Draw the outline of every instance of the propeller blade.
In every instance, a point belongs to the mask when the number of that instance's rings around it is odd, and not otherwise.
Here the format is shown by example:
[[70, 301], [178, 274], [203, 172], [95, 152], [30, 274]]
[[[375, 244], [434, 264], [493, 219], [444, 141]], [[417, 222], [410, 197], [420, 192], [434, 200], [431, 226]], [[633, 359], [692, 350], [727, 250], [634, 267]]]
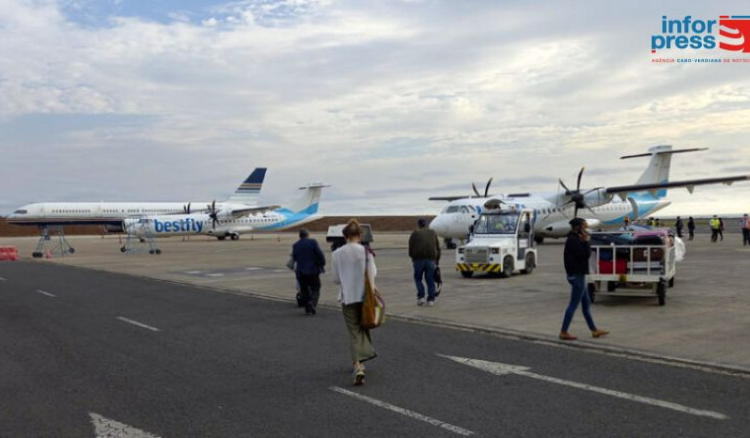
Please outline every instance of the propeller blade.
[[190, 214], [191, 210], [191, 203], [189, 202], [187, 206], [187, 214]]
[[481, 197], [480, 193], [479, 192], [476, 187], [475, 183], [472, 182], [472, 188], [477, 197]]
[[490, 178], [487, 183], [485, 190], [484, 195], [485, 198], [489, 196], [488, 194], [489, 190], [490, 187], [493, 180], [493, 178]]
[[570, 190], [565, 184], [562, 180], [563, 179], [559, 179], [559, 183], [566, 191], [566, 196], [568, 193], [569, 195], [571, 191]]
[[585, 167], [582, 167], [578, 175], [577, 180], [577, 191], [580, 191], [580, 187], [582, 178], [582, 176], [584, 172]]
[[577, 218], [578, 216], [578, 208], [579, 210], [577, 203], [574, 210], [574, 218]]

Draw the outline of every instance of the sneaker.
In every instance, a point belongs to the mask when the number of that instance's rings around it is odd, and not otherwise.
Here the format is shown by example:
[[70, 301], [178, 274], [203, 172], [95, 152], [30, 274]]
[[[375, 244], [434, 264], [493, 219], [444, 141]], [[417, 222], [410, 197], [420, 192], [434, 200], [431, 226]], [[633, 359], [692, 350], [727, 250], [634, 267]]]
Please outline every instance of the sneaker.
[[425, 298], [419, 298], [417, 301], [417, 305], [419, 306], [423, 306], [426, 302]]
[[354, 370], [354, 385], [356, 386], [360, 386], [364, 384], [364, 380], [365, 376], [364, 369], [361, 367]]
[[576, 339], [578, 338], [574, 336], [567, 332], [561, 332], [558, 339], [571, 341]]
[[592, 331], [592, 337], [594, 338], [598, 338], [606, 335], [610, 333], [610, 332], [605, 330], [601, 330], [597, 329], [597, 330]]
[[427, 306], [430, 307], [434, 307], [435, 305], [435, 301], [433, 300], [429, 301], [427, 301]]

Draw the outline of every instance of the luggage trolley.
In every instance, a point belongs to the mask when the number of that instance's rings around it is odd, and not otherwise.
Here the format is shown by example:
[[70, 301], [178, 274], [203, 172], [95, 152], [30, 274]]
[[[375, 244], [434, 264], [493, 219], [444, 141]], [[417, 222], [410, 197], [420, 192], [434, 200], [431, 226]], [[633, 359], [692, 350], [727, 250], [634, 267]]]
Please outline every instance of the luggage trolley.
[[659, 306], [665, 305], [667, 287], [673, 287], [676, 270], [675, 245], [674, 235], [668, 230], [658, 230], [640, 231], [592, 232], [589, 282], [588, 286], [591, 302], [595, 301], [597, 295], [645, 297], [657, 297]]

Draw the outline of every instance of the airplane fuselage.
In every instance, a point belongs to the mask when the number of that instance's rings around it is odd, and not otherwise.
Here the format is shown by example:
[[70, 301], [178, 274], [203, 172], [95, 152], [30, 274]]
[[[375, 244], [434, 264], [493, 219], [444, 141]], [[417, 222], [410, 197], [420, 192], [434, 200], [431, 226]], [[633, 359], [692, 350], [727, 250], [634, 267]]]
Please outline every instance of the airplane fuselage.
[[[483, 211], [485, 203], [491, 199], [501, 199], [504, 204], [533, 210], [534, 234], [539, 237], [564, 237], [570, 230], [568, 223], [574, 215], [574, 205], [559, 206], [554, 202], [559, 196], [554, 193], [541, 193], [518, 197], [488, 197], [464, 198], [450, 202], [429, 225], [442, 238], [465, 239], [471, 226]], [[643, 216], [649, 215], [667, 206], [671, 203], [648, 195], [633, 194], [624, 201], [615, 196], [610, 202], [579, 212], [580, 216], [588, 219], [593, 227], [604, 229], [619, 228], [623, 223], [626, 216], [631, 222]]]

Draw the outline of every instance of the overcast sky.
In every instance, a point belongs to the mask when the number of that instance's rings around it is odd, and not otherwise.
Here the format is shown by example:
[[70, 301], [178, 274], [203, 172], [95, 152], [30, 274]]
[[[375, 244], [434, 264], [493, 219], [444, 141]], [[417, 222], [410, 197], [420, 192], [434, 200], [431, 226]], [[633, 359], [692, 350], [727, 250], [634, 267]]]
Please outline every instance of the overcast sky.
[[[652, 145], [671, 144], [677, 147], [710, 147], [708, 152], [674, 157], [671, 179], [750, 174], [750, 64], [651, 64], [650, 38], [659, 31], [662, 15], [714, 18], [721, 14], [750, 14], [748, 2], [607, 2], [423, 0], [259, 0], [224, 2], [201, 0], [79, 0], [41, 1], [0, 0], [0, 214], [32, 201], [137, 200], [194, 201], [227, 198], [254, 167], [269, 167], [262, 196], [270, 203], [293, 201], [298, 185], [316, 180], [334, 185], [323, 194], [322, 214], [436, 214], [442, 204], [427, 201], [428, 196], [469, 193], [471, 180], [481, 184], [494, 176], [494, 192], [556, 191], [558, 176], [572, 183], [580, 166], [588, 168], [583, 184], [590, 187], [635, 183], [647, 160], [620, 161], [620, 155], [644, 152]], [[750, 210], [750, 183], [697, 189], [691, 197], [684, 189], [669, 192], [674, 203], [663, 214], [739, 213]], [[671, 56], [716, 56], [717, 52], [688, 50]]]

